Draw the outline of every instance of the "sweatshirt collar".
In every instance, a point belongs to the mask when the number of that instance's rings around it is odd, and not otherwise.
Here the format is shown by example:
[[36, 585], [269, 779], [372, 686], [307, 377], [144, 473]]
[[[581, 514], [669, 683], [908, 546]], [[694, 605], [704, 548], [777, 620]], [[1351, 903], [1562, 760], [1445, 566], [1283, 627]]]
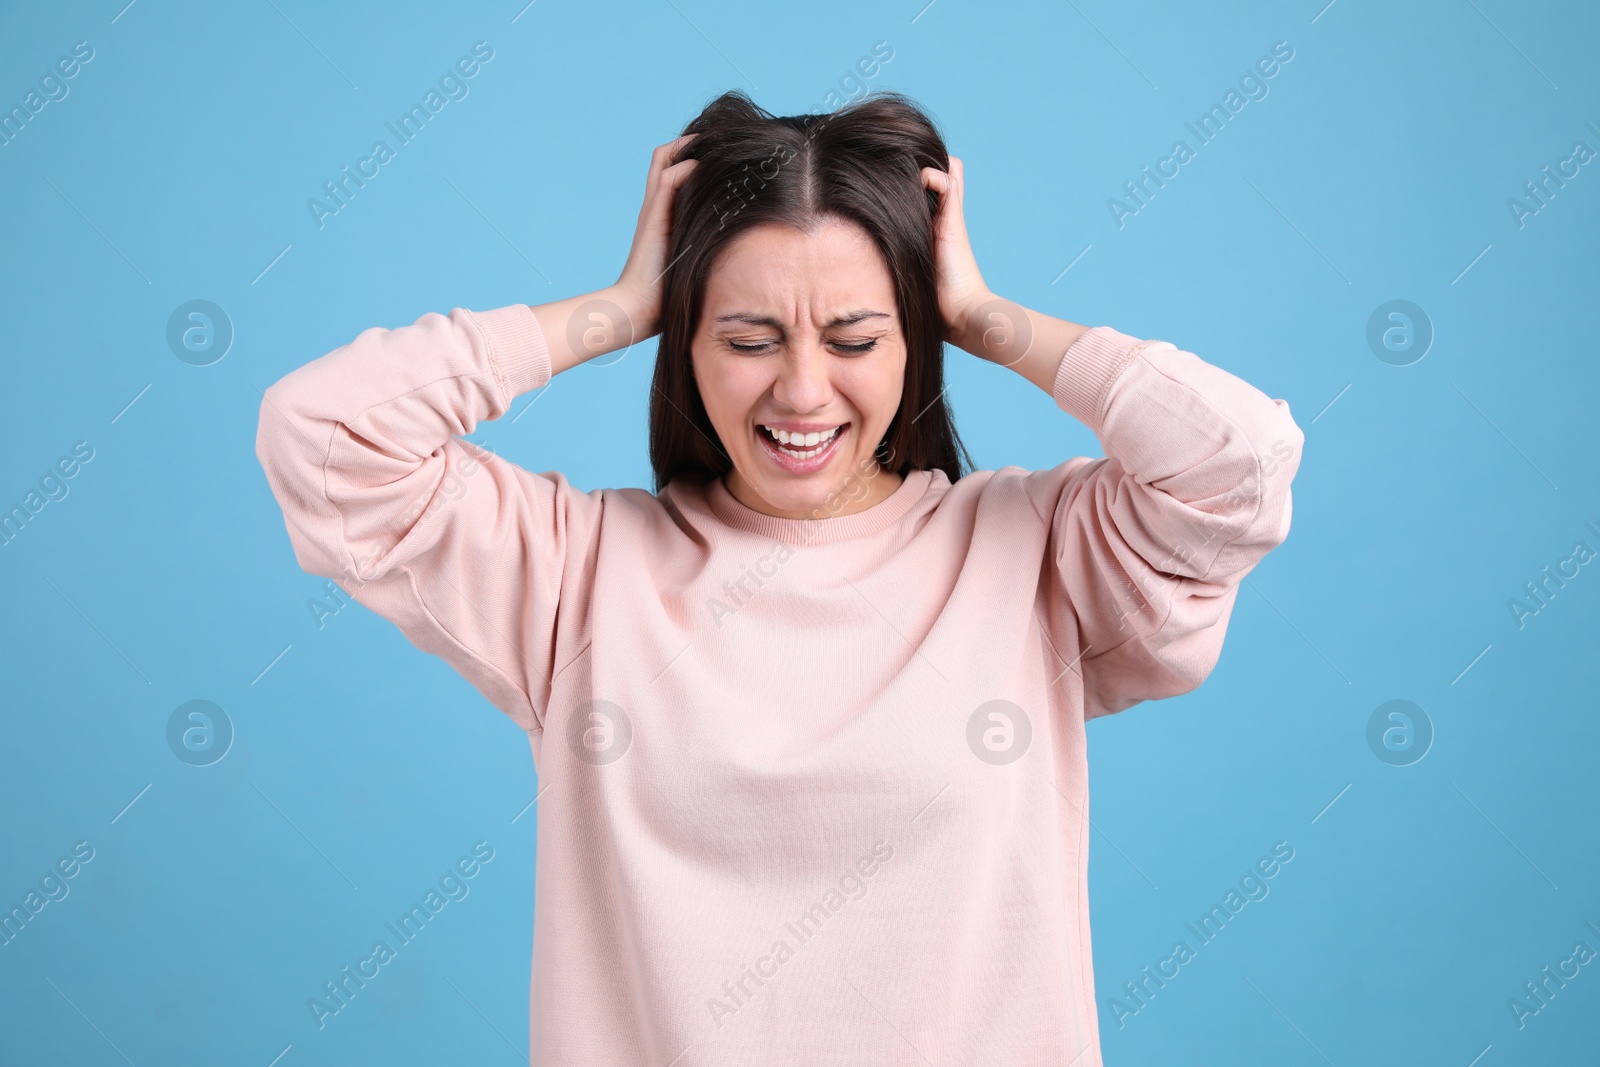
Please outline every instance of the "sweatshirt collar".
[[769, 515], [751, 508], [733, 496], [720, 478], [710, 481], [705, 488], [705, 498], [712, 513], [730, 527], [772, 538], [789, 544], [806, 545], [836, 542], [873, 534], [886, 529], [907, 513], [937, 483], [949, 483], [942, 469], [924, 470], [906, 472], [900, 485], [886, 498], [866, 509], [846, 515], [796, 519]]

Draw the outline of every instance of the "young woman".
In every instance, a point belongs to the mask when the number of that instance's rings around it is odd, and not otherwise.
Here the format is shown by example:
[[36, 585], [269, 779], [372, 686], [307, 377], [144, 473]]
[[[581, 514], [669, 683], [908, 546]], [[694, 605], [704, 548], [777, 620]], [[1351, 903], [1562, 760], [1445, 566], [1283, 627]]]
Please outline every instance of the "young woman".
[[[545, 1065], [1100, 1064], [1087, 903], [1086, 719], [1195, 688], [1215, 665], [1240, 580], [1287, 533], [1302, 436], [1286, 405], [1173, 344], [1075, 324], [1004, 300], [986, 288], [964, 230], [962, 166], [911, 100], [886, 92], [824, 116], [775, 118], [738, 93], [722, 96], [653, 156], [632, 250], [614, 286], [554, 303], [424, 315], [409, 327], [371, 329], [271, 386], [261, 409], [257, 450], [302, 568], [331, 578], [423, 649], [444, 658], [528, 733], [539, 780], [531, 1059]], [[558, 472], [532, 473], [459, 439], [562, 371], [660, 333], [650, 412], [650, 451], [657, 487], [578, 491]], [[964, 471], [941, 377], [944, 342], [1021, 374], [1097, 435], [1106, 453], [1039, 470]]]

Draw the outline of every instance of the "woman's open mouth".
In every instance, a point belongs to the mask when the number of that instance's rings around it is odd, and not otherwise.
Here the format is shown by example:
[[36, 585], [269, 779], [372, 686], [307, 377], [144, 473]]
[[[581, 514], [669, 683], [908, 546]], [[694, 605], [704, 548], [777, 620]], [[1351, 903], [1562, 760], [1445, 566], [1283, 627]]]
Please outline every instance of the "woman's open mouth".
[[851, 424], [845, 423], [828, 430], [806, 434], [791, 434], [785, 431], [772, 429], [756, 423], [755, 432], [766, 455], [785, 471], [792, 474], [809, 474], [824, 467], [838, 449], [840, 441], [846, 436]]

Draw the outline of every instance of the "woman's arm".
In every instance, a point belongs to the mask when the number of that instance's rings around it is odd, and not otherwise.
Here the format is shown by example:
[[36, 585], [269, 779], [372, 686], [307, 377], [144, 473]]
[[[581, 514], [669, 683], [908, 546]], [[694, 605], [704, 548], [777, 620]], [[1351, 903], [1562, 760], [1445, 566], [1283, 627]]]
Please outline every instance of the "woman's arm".
[[[1046, 602], [1046, 627], [1064, 664], [1073, 662], [1084, 682], [1086, 718], [1124, 709], [1138, 701], [1186, 693], [1204, 680], [1217, 661], [1240, 582], [1268, 551], [1286, 539], [1291, 517], [1291, 487], [1305, 439], [1283, 400], [1272, 399], [1241, 379], [1165, 341], [1145, 341], [1106, 327], [1085, 328], [993, 297], [988, 315], [1006, 324], [968, 337], [974, 354], [1006, 364], [1051, 394], [1058, 406], [1097, 433], [1106, 459], [1076, 459], [1027, 476], [1029, 497], [1050, 525], [1049, 553], [1056, 580]], [[1023, 355], [990, 342], [1031, 332], [1033, 346]]]
[[426, 314], [407, 327], [366, 329], [352, 341], [288, 373], [264, 393], [255, 450], [284, 517], [297, 562], [306, 571], [333, 579], [357, 600], [394, 623], [415, 645], [446, 660], [525, 730], [541, 728], [553, 677], [582, 649], [593, 554], [605, 500], [600, 491], [580, 493], [558, 472], [533, 474], [460, 438], [507, 412], [518, 394], [545, 386], [555, 373], [652, 335], [656, 329], [658, 267], [672, 195], [688, 168], [666, 166], [672, 144], [657, 150], [649, 172], [645, 204], [627, 266], [615, 286], [552, 303]]
[[547, 384], [562, 330], [542, 327], [560, 321], [560, 307], [513, 305], [493, 310], [425, 314], [408, 327], [367, 329], [350, 342], [290, 372], [266, 390], [259, 414], [256, 453], [284, 516], [297, 561], [306, 572], [332, 578], [355, 599], [392, 622], [418, 647], [446, 660], [525, 730], [540, 726], [551, 679], [565, 660], [554, 626], [557, 605], [585, 594], [584, 558], [599, 521], [601, 498], [575, 490], [560, 473], [535, 475], [458, 437], [507, 412], [517, 395]]
[[1107, 456], [1103, 459], [1078, 458], [1026, 476], [1026, 490], [1040, 517], [1051, 525], [1047, 549], [1055, 580], [1045, 589], [1045, 626], [1061, 662], [1083, 678], [1086, 719], [1117, 711], [1140, 701], [1193, 690], [1209, 673], [1218, 658], [1238, 586], [1255, 563], [1287, 536], [1291, 513], [1290, 485], [1299, 464], [1304, 437], [1283, 400], [1272, 399], [1239, 378], [1167, 342], [1142, 340], [1105, 326], [1090, 328], [1029, 309], [989, 292], [975, 263], [964, 225], [962, 163], [952, 156], [950, 172], [924, 169], [924, 183], [941, 194], [935, 236], [942, 313], [948, 341], [979, 357], [1009, 367], [1051, 395], [1059, 407], [1095, 431]]

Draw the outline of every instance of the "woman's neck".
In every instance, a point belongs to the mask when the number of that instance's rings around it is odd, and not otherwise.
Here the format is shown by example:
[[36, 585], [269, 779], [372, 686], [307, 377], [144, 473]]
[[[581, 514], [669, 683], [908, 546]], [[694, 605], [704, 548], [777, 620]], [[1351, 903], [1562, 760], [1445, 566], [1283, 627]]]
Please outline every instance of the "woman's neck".
[[769, 516], [792, 519], [833, 518], [854, 514], [867, 510], [891, 496], [905, 480], [901, 474], [889, 471], [874, 463], [870, 472], [861, 474], [850, 473], [831, 486], [814, 500], [799, 501], [797, 506], [782, 507], [766, 499], [734, 469], [725, 474], [722, 480], [728, 492], [734, 499], [753, 510]]

